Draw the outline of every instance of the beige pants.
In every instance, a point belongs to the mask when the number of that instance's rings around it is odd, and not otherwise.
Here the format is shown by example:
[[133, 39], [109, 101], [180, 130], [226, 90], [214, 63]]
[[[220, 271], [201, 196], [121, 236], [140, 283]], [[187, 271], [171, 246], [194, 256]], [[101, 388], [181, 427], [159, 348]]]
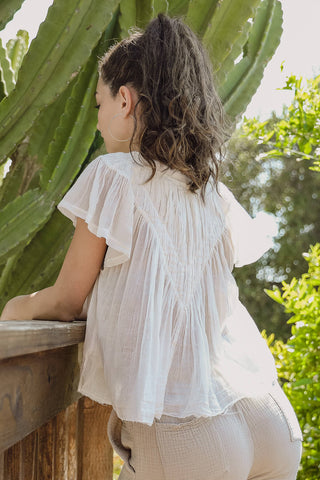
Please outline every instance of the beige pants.
[[272, 392], [260, 398], [249, 398], [240, 400], [224, 414], [211, 417], [190, 417], [182, 419], [164, 416], [154, 422], [152, 426], [136, 422], [121, 421], [113, 409], [108, 425], [108, 434], [113, 447], [125, 462], [118, 480], [266, 480], [295, 480], [301, 456], [301, 446], [302, 434], [294, 412], [287, 398], [279, 387], [275, 386]]

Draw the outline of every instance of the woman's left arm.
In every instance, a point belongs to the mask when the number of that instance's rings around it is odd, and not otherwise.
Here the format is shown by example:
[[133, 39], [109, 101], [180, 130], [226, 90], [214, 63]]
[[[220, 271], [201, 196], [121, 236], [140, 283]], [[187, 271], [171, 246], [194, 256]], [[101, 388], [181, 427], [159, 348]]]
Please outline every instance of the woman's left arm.
[[104, 257], [107, 246], [104, 238], [99, 238], [90, 232], [87, 225], [84, 220], [77, 218], [76, 229], [59, 275], [54, 285], [34, 293], [13, 298], [6, 305], [2, 313], [0, 320], [28, 320], [37, 319], [71, 321], [80, 316], [84, 302], [90, 291], [99, 273]]

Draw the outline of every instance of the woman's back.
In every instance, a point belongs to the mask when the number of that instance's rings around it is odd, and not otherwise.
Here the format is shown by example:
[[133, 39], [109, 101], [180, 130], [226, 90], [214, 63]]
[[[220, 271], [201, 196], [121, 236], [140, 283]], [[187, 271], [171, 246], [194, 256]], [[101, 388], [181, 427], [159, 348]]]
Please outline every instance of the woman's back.
[[[164, 414], [182, 417], [190, 415], [208, 416], [220, 413], [246, 393], [259, 392], [259, 384], [266, 389], [274, 378], [273, 360], [245, 308], [240, 314], [236, 285], [231, 272], [234, 262], [234, 247], [226, 211], [238, 207], [224, 186], [220, 186], [221, 194], [208, 183], [204, 199], [188, 190], [188, 180], [182, 173], [167, 168], [157, 162], [156, 174], [148, 181], [151, 171], [136, 152], [129, 154], [119, 152], [100, 157], [92, 162], [58, 207], [72, 219], [77, 215], [85, 219], [91, 231], [104, 236], [109, 247], [104, 262], [104, 268], [97, 279], [88, 304], [88, 325], [80, 389], [83, 393], [104, 403], [113, 404], [121, 418], [152, 424], [154, 418]], [[253, 373], [250, 340], [254, 349], [262, 352], [260, 364], [256, 354]], [[250, 344], [239, 350], [244, 339]], [[234, 325], [239, 332], [234, 335]]]

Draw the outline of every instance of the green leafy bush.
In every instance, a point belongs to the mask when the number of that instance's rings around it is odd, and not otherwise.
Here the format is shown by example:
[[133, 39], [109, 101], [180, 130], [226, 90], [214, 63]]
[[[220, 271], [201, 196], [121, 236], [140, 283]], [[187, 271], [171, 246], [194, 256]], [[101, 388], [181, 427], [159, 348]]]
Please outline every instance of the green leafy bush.
[[292, 75], [287, 78], [286, 86], [282, 89], [294, 92], [294, 97], [290, 106], [284, 109], [282, 117], [278, 119], [274, 118], [263, 122], [259, 122], [255, 119], [247, 119], [243, 126], [245, 134], [252, 135], [262, 144], [266, 145], [269, 148], [263, 158], [273, 158], [279, 156], [284, 156], [288, 158], [295, 158], [298, 160], [305, 159], [313, 161], [312, 170], [320, 171], [320, 153], [319, 149], [320, 129], [319, 117], [320, 113], [320, 75], [312, 79], [305, 79]]
[[288, 342], [274, 341], [273, 335], [267, 339], [276, 361], [279, 377], [284, 389], [296, 412], [304, 435], [301, 469], [298, 476], [299, 480], [318, 480], [320, 468], [320, 384], [319, 380], [320, 364], [320, 244], [315, 244], [304, 256], [309, 265], [308, 272], [302, 275], [299, 279], [293, 278], [290, 283], [283, 282], [281, 291], [278, 287], [265, 291], [271, 298], [285, 307], [285, 311], [293, 314], [288, 323], [292, 324], [292, 335]]

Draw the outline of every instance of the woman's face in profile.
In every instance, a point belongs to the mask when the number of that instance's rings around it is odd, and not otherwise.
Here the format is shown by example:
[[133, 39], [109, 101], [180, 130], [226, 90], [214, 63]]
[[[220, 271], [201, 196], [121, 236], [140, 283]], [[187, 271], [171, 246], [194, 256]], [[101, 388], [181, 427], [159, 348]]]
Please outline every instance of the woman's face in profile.
[[108, 153], [120, 151], [129, 152], [129, 146], [134, 127], [134, 120], [132, 114], [137, 99], [137, 95], [134, 89], [126, 86], [121, 86], [116, 96], [112, 95], [110, 88], [100, 77], [97, 84], [96, 99], [98, 111], [98, 117], [97, 128], [100, 132], [105, 144], [106, 149]]
[[112, 152], [117, 151], [114, 139], [110, 133], [110, 128], [115, 137], [117, 137], [117, 133], [121, 134], [119, 131], [119, 121], [117, 121], [120, 114], [120, 108], [118, 96], [114, 97], [112, 95], [109, 86], [107, 85], [99, 78], [98, 85], [97, 83], [96, 99], [98, 111], [98, 117], [97, 128], [100, 132], [108, 152]]

